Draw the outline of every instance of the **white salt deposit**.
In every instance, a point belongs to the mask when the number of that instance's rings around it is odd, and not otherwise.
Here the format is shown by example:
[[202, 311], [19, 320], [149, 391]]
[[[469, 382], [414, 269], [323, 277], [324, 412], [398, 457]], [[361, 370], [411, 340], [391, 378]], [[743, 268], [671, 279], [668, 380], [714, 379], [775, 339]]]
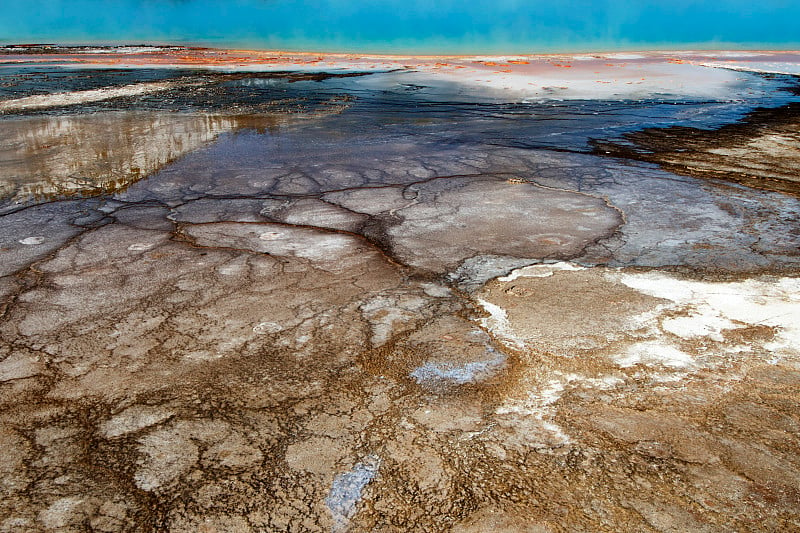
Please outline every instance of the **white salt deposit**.
[[483, 360], [470, 362], [458, 365], [448, 362], [427, 362], [413, 370], [410, 375], [419, 383], [427, 383], [446, 382], [458, 385], [479, 381], [488, 377], [498, 369], [504, 365], [506, 359], [504, 355], [487, 346], [487, 354], [490, 358]]
[[575, 271], [584, 270], [584, 267], [567, 262], [558, 262], [549, 264], [537, 264], [528, 266], [514, 270], [509, 275], [497, 278], [501, 282], [510, 282], [523, 277], [549, 277], [558, 271]]
[[269, 232], [260, 235], [260, 239], [271, 243], [264, 248], [267, 253], [278, 255], [293, 255], [314, 261], [331, 261], [338, 253], [350, 249], [356, 240], [346, 235], [292, 231], [284, 234]]
[[800, 63], [796, 62], [772, 62], [732, 61], [727, 61], [723, 62], [704, 62], [700, 65], [711, 68], [727, 69], [737, 71], [775, 74], [800, 75]]
[[629, 53], [608, 53], [603, 56], [609, 59], [628, 60], [644, 59], [646, 56], [641, 54]]
[[688, 368], [694, 366], [694, 361], [691, 355], [684, 352], [669, 344], [659, 341], [647, 341], [634, 344], [630, 346], [624, 356], [616, 358], [616, 362], [622, 367], [630, 367], [639, 364], [654, 366], [660, 365], [673, 368]]
[[763, 346], [768, 350], [779, 352], [783, 355], [800, 355], [800, 278], [772, 278], [766, 277], [733, 282], [707, 282], [682, 279], [662, 273], [652, 272], [642, 274], [638, 273], [612, 274], [611, 277], [638, 291], [673, 302], [670, 308], [681, 311], [682, 316], [667, 318], [662, 325], [664, 330], [683, 338], [706, 337], [720, 341], [725, 330], [751, 326], [768, 326], [775, 329], [775, 339]]
[[102, 423], [99, 428], [100, 434], [107, 438], [113, 438], [128, 434], [161, 423], [174, 416], [174, 412], [160, 407], [153, 407], [136, 405], [128, 408]]
[[260, 335], [271, 334], [279, 332], [285, 329], [281, 325], [274, 322], [261, 322], [252, 328], [254, 333]]
[[120, 87], [113, 87], [69, 92], [38, 95], [0, 101], [0, 113], [7, 112], [13, 112], [51, 107], [59, 107], [100, 101], [122, 97], [131, 97], [168, 90], [178, 86], [187, 87], [201, 85], [197, 82], [192, 83], [180, 82], [149, 82], [128, 85]]
[[[616, 65], [612, 67], [598, 66], [588, 71], [586, 64], [566, 65], [575, 68], [558, 68], [544, 69], [542, 59], [531, 58], [531, 65], [526, 65], [522, 68], [506, 69], [499, 65], [491, 70], [485, 68], [475, 69], [471, 68], [435, 70], [424, 66], [417, 67], [419, 71], [405, 74], [408, 83], [428, 86], [431, 94], [440, 94], [458, 86], [460, 95], [479, 97], [491, 96], [496, 98], [527, 102], [584, 99], [620, 100], [650, 98], [656, 96], [663, 99], [706, 98], [731, 99], [741, 95], [742, 81], [736, 72], [686, 63], [678, 64], [664, 61], [650, 62], [645, 66], [633, 63]], [[630, 56], [611, 59], [640, 59], [645, 56]]]
[[421, 309], [428, 303], [424, 298], [413, 296], [380, 296], [370, 299], [361, 306], [361, 311], [370, 324], [372, 331], [371, 343], [376, 347], [386, 344], [393, 335], [396, 327], [419, 319]]
[[154, 247], [156, 245], [153, 243], [135, 243], [128, 246], [128, 250], [131, 251], [145, 251], [150, 249]]
[[661, 326], [663, 330], [673, 334], [684, 339], [690, 339], [700, 337], [708, 337], [716, 341], [721, 342], [725, 340], [722, 334], [723, 330], [729, 330], [743, 327], [722, 316], [714, 309], [706, 305], [698, 307], [692, 316], [668, 318], [662, 321]]
[[442, 285], [437, 284], [433, 283], [422, 283], [421, 286], [424, 292], [429, 296], [436, 298], [446, 298], [452, 296], [452, 291], [448, 288]]
[[482, 299], [478, 299], [478, 302], [490, 316], [481, 318], [480, 322], [484, 328], [493, 333], [504, 344], [516, 349], [521, 349], [525, 346], [523, 340], [517, 337], [509, 323], [506, 311], [497, 305]]
[[21, 379], [34, 376], [40, 373], [45, 366], [29, 355], [22, 353], [12, 353], [0, 362], [0, 382], [10, 381], [17, 379]]
[[351, 470], [336, 477], [333, 482], [329, 493], [325, 500], [326, 505], [331, 513], [334, 523], [332, 530], [336, 532], [347, 531], [350, 519], [355, 515], [357, 505], [361, 498], [363, 490], [376, 476], [381, 464], [380, 458], [371, 454], [361, 462], [356, 464]]
[[569, 436], [564, 432], [562, 428], [550, 420], [554, 413], [552, 406], [561, 396], [566, 385], [571, 380], [553, 379], [538, 391], [531, 391], [525, 399], [508, 401], [496, 409], [496, 415], [514, 415], [533, 419], [545, 431], [551, 434], [560, 444], [566, 444], [570, 442]]
[[496, 415], [510, 415], [517, 418], [520, 427], [526, 427], [528, 431], [536, 428], [547, 433], [553, 438], [553, 442], [562, 445], [568, 444], [572, 441], [559, 425], [555, 424], [552, 420], [556, 410], [555, 404], [561, 397], [566, 387], [571, 384], [586, 388], [605, 390], [611, 390], [622, 384], [623, 380], [615, 376], [605, 376], [598, 378], [590, 378], [586, 376], [572, 373], [566, 374], [556, 371], [551, 374], [552, 378], [535, 390], [530, 390], [525, 397], [508, 400], [495, 410]]

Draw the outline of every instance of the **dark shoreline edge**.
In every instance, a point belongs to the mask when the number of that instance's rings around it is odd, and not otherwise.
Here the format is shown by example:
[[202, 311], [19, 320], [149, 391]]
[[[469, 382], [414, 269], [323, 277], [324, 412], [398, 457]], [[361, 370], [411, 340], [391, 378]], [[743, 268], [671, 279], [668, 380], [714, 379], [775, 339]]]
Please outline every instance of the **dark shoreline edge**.
[[[712, 130], [681, 126], [661, 128], [648, 128], [624, 134], [622, 141], [595, 139], [589, 142], [594, 155], [627, 159], [657, 164], [663, 169], [673, 173], [703, 179], [715, 179], [733, 182], [753, 188], [775, 191], [800, 197], [800, 102], [792, 102], [777, 108], [758, 108], [751, 112], [741, 121]], [[800, 76], [797, 85], [787, 90], [800, 95]]]

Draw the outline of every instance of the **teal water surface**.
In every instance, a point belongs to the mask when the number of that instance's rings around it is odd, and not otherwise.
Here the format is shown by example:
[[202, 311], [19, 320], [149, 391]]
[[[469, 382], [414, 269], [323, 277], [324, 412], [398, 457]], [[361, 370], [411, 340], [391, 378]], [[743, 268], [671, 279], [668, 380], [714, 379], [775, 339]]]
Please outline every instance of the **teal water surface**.
[[0, 0], [0, 43], [116, 44], [123, 43], [161, 43], [294, 50], [393, 53], [532, 53], [627, 49], [800, 49], [800, 0], [703, 0], [546, 0], [435, 0], [228, 0], [38, 0], [34, 1]]

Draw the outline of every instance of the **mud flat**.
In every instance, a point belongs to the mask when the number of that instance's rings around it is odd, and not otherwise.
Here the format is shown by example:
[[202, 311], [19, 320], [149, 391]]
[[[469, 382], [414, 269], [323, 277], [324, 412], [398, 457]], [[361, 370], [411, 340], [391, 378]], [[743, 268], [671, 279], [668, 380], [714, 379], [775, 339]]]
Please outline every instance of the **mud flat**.
[[633, 145], [604, 142], [596, 142], [595, 147], [597, 153], [657, 163], [671, 172], [702, 178], [727, 180], [753, 187], [800, 195], [800, 138], [798, 134], [800, 123], [800, 107], [794, 103], [779, 108], [759, 110], [752, 113], [742, 122], [714, 130], [680, 127], [649, 129], [627, 134], [626, 139]]
[[[312, 76], [246, 75], [188, 89], [23, 111], [0, 118], [1, 169], [16, 169], [16, 184], [50, 178], [54, 187], [29, 198], [18, 187], [4, 190], [0, 232], [0, 531], [663, 531], [800, 530], [800, 197], [671, 171], [632, 156], [592, 153], [591, 140], [611, 142], [633, 123], [705, 129], [709, 144], [717, 131], [740, 127], [745, 144], [760, 135], [734, 123], [760, 104], [786, 110], [787, 80], [737, 73], [742, 90], [762, 91], [752, 102], [703, 95], [629, 100], [523, 102], [445, 84], [433, 75], [427, 87], [409, 86], [396, 70], [354, 77], [329, 76], [323, 69]], [[182, 76], [135, 67], [122, 72], [66, 71], [59, 82], [78, 90]], [[6, 81], [20, 99], [44, 92], [30, 81], [45, 58], [29, 53], [33, 65]], [[144, 174], [107, 188], [103, 178], [136, 167]], [[692, 81], [712, 67], [664, 61], [664, 69], [690, 68]], [[87, 186], [68, 190], [75, 172], [85, 173]], [[484, 63], [517, 65], [515, 58], [481, 58]], [[790, 167], [771, 170], [796, 180]], [[246, 113], [219, 112], [236, 105]]]

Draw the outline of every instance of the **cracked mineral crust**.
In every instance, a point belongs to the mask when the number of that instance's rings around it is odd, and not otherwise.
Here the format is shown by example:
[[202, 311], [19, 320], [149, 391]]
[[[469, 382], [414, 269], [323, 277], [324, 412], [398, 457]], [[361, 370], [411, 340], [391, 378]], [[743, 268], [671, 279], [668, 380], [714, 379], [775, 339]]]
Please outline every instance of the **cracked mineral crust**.
[[[589, 139], [609, 129], [646, 121], [699, 127], [731, 102], [594, 101], [527, 103], [471, 101], [459, 90], [437, 93], [396, 84], [407, 71], [361, 75], [174, 73], [165, 69], [157, 92], [87, 100], [13, 111], [0, 117], [0, 513], [0, 531], [353, 531], [555, 532], [572, 531], [791, 531], [800, 529], [800, 258], [799, 197], [679, 174], [632, 159], [590, 152]], [[98, 86], [141, 83], [139, 70], [90, 73], [68, 69], [60, 83], [80, 85], [88, 74]], [[683, 163], [698, 166], [699, 152], [719, 153], [709, 129]], [[757, 147], [775, 141], [761, 130], [725, 153]], [[779, 81], [752, 77], [742, 85], [780, 92]], [[764, 161], [797, 161], [796, 149]], [[783, 128], [780, 106], [765, 116]], [[23, 82], [0, 71], [9, 88]], [[796, 176], [789, 164], [775, 174]]]

